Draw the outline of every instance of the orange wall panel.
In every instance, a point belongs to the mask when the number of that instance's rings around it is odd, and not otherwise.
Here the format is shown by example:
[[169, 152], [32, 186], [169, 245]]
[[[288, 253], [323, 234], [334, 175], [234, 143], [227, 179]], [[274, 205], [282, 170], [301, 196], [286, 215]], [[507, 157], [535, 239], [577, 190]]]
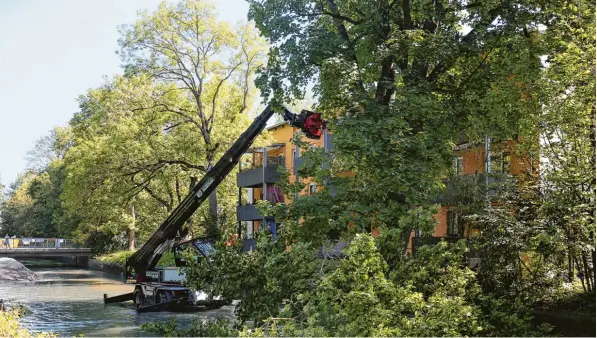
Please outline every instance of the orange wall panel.
[[434, 233], [433, 234], [434, 237], [443, 237], [447, 235], [447, 208], [443, 206], [442, 206], [438, 212], [438, 213], [434, 215], [435, 218], [437, 222]]

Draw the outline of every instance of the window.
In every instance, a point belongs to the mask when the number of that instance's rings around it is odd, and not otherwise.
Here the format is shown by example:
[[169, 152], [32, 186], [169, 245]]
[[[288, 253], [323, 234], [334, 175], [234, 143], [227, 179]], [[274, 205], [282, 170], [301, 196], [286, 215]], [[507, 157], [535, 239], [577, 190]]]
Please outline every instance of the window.
[[448, 211], [447, 214], [447, 235], [450, 236], [460, 236], [459, 216], [457, 212], [455, 211]]
[[510, 169], [510, 157], [508, 153], [506, 152], [500, 152], [491, 156], [490, 168], [490, 172], [495, 173], [508, 173]]
[[456, 175], [462, 175], [463, 171], [463, 158], [461, 157], [455, 157], [454, 159], [454, 163], [455, 171]]
[[316, 191], [316, 184], [312, 183], [309, 186], [309, 195], [313, 195]]

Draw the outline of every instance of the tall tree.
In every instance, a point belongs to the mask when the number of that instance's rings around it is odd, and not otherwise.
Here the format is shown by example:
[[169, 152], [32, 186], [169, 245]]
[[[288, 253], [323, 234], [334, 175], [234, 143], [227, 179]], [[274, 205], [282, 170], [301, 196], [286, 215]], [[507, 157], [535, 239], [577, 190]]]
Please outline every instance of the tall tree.
[[49, 164], [55, 161], [61, 161], [64, 157], [68, 149], [72, 144], [72, 136], [69, 127], [55, 127], [46, 135], [37, 140], [34, 146], [34, 148], [27, 152], [26, 160], [28, 169], [38, 172], [44, 171]]
[[433, 231], [432, 207], [429, 202], [443, 186], [442, 178], [448, 175], [452, 157], [452, 143], [464, 137], [477, 142], [486, 136], [506, 139], [512, 137], [524, 111], [525, 99], [521, 94], [532, 81], [540, 66], [539, 54], [535, 53], [531, 31], [536, 25], [533, 6], [524, 1], [471, 2], [467, 1], [398, 1], [376, 0], [368, 1], [306, 0], [296, 1], [274, 0], [251, 0], [249, 16], [272, 45], [269, 55], [268, 70], [258, 79], [263, 93], [278, 103], [301, 98], [307, 85], [313, 80], [320, 110], [324, 112], [334, 134], [334, 161], [323, 177], [329, 177], [348, 169], [356, 174], [344, 184], [335, 179], [337, 195], [332, 198], [317, 196], [292, 205], [286, 219], [291, 223], [302, 217], [305, 221], [295, 230], [311, 240], [315, 237], [337, 236], [351, 223], [356, 231], [370, 231], [371, 225], [400, 232], [398, 239], [404, 249], [411, 231], [417, 228], [429, 232]]
[[1, 224], [2, 231], [6, 234], [13, 235], [36, 235], [35, 223], [32, 219], [30, 211], [33, 205], [33, 201], [28, 193], [28, 189], [35, 176], [31, 171], [24, 174], [20, 174], [15, 182], [11, 184], [6, 200], [2, 203]]
[[[197, 150], [202, 158], [195, 161], [192, 166], [201, 167], [203, 172], [213, 166], [219, 157], [237, 136], [238, 130], [230, 131], [229, 126], [237, 123], [240, 115], [244, 114], [251, 105], [251, 99], [254, 93], [251, 83], [255, 72], [264, 64], [264, 43], [251, 25], [239, 25], [233, 30], [226, 22], [217, 21], [213, 6], [203, 1], [193, 0], [186, 0], [175, 4], [161, 3], [157, 11], [151, 13], [143, 12], [135, 24], [121, 26], [120, 52], [128, 74], [148, 73], [157, 81], [171, 85], [163, 93], [153, 96], [152, 100], [146, 108], [153, 107], [178, 116], [178, 121], [171, 127], [182, 126], [195, 129], [199, 133], [202, 146]], [[209, 197], [210, 214], [213, 219], [217, 219], [218, 211], [217, 195], [215, 191]], [[177, 91], [188, 99], [173, 105], [166, 97], [172, 91]]]
[[[198, 145], [192, 129], [180, 127], [173, 128], [178, 122], [176, 115], [162, 112], [157, 109], [138, 109], [144, 105], [148, 105], [155, 92], [162, 92], [145, 76], [128, 78], [118, 77], [100, 88], [91, 90], [80, 98], [81, 111], [71, 120], [74, 136], [74, 145], [66, 157], [68, 176], [62, 198], [70, 213], [78, 213], [81, 218], [78, 231], [83, 237], [98, 231], [114, 236], [127, 232], [129, 247], [133, 246], [136, 234], [143, 237], [157, 225], [176, 205], [186, 194], [192, 176], [199, 174], [202, 167], [193, 165], [196, 151], [189, 151]], [[174, 92], [170, 94], [170, 100], [185, 100]]]
[[568, 270], [572, 279], [575, 269], [583, 281], [583, 286], [589, 291], [595, 291], [595, 190], [596, 186], [595, 147], [595, 89], [595, 3], [586, 1], [574, 2], [551, 3], [546, 6], [546, 19], [552, 21], [545, 31], [546, 68], [538, 87], [541, 104], [540, 113], [533, 115], [533, 122], [537, 125], [541, 136], [541, 154], [543, 158], [540, 169], [545, 195], [545, 202], [542, 208], [542, 214], [548, 227], [567, 240]]
[[32, 150], [28, 152], [27, 161], [28, 170], [17, 179], [12, 186], [7, 200], [2, 205], [3, 214], [2, 219], [3, 227], [10, 229], [13, 233], [23, 236], [34, 236], [47, 237], [62, 236], [69, 237], [74, 226], [75, 220], [65, 215], [63, 205], [60, 197], [66, 175], [63, 160], [66, 153], [71, 145], [72, 135], [68, 127], [55, 127], [47, 135], [39, 139]]

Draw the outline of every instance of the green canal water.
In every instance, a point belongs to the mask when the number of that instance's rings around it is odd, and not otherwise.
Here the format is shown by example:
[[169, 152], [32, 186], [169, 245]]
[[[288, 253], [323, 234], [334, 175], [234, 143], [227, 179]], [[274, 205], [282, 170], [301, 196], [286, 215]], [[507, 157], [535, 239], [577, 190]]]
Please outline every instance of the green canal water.
[[143, 323], [166, 320], [174, 315], [180, 323], [188, 323], [194, 318], [200, 317], [205, 319], [218, 317], [233, 318], [233, 306], [227, 306], [214, 310], [192, 313], [155, 313], [137, 314], [131, 302], [104, 306], [102, 294], [115, 295], [132, 292], [132, 285], [122, 284], [117, 275], [81, 268], [51, 267], [47, 262], [22, 262], [39, 275], [39, 280], [35, 282], [0, 283], [0, 299], [8, 299], [19, 303], [31, 310], [31, 314], [22, 318], [21, 322], [24, 327], [36, 331], [51, 331], [62, 336], [77, 336], [82, 334], [88, 337], [112, 337], [151, 336], [146, 332], [142, 331], [140, 327]]

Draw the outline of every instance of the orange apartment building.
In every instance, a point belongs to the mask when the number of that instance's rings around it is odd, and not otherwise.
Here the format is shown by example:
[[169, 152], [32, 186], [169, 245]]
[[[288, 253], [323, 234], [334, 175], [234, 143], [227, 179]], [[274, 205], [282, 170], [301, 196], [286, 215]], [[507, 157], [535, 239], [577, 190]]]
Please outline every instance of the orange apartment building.
[[[263, 228], [263, 223], [269, 225], [273, 234], [277, 233], [277, 225], [274, 219], [260, 215], [254, 204], [260, 200], [267, 200], [274, 203], [282, 203], [289, 202], [275, 185], [280, 179], [280, 174], [277, 170], [279, 165], [283, 165], [289, 172], [291, 182], [296, 179], [297, 171], [303, 162], [299, 148], [291, 143], [294, 134], [301, 131], [287, 122], [281, 122], [266, 129], [272, 133], [275, 143], [265, 147], [251, 150], [248, 154], [251, 158], [239, 164], [240, 169], [237, 175], [237, 185], [239, 189], [239, 202], [237, 208], [237, 220], [239, 224], [239, 229], [249, 239], [258, 231]], [[533, 163], [532, 157], [528, 158], [517, 156], [513, 150], [514, 141], [487, 143], [479, 145], [465, 143], [454, 146], [454, 174], [460, 176], [477, 175], [483, 179], [490, 176], [485, 173], [501, 173], [515, 176], [530, 172], [530, 167], [536, 173], [538, 163]], [[446, 238], [461, 238], [469, 236], [456, 211], [450, 205], [442, 205], [439, 211], [435, 216], [437, 223], [433, 236], [435, 239]], [[316, 147], [324, 147], [327, 152], [333, 149], [333, 134], [326, 130], [320, 140], [304, 139]], [[412, 232], [407, 251], [412, 252], [421, 233]], [[312, 194], [319, 188], [307, 179], [307, 186], [301, 194]], [[373, 234], [378, 234], [374, 229]], [[246, 194], [242, 193], [246, 188]]]
[[[301, 149], [291, 143], [293, 135], [301, 130], [292, 126], [287, 122], [281, 122], [267, 128], [276, 142], [266, 147], [253, 149], [246, 153], [250, 156], [249, 161], [240, 161], [239, 166], [239, 172], [237, 176], [237, 186], [239, 190], [239, 199], [237, 209], [237, 219], [239, 227], [247, 238], [252, 238], [254, 233], [262, 229], [263, 221], [269, 226], [275, 236], [277, 232], [277, 225], [273, 219], [261, 216], [256, 208], [255, 203], [260, 200], [265, 200], [275, 203], [281, 203], [288, 202], [286, 197], [275, 184], [280, 181], [279, 165], [284, 166], [289, 172], [291, 182], [295, 181], [298, 169], [304, 161], [301, 157]], [[328, 150], [332, 150], [333, 135], [325, 129], [320, 140], [304, 139], [315, 147], [322, 147]], [[307, 186], [303, 194], [313, 193], [318, 189], [316, 185], [306, 180]], [[246, 194], [243, 194], [242, 189], [246, 189]], [[246, 195], [246, 200], [241, 196]]]
[[[510, 140], [503, 142], [493, 142], [489, 141], [483, 144], [460, 143], [453, 148], [454, 158], [454, 174], [461, 179], [473, 178], [491, 184], [493, 180], [499, 179], [499, 175], [503, 174], [518, 177], [529, 173], [535, 175], [538, 171], [538, 161], [534, 161], [532, 156], [521, 156], [516, 154], [515, 147], [515, 141]], [[467, 238], [475, 234], [464, 224], [455, 208], [447, 203], [443, 203], [435, 216], [437, 223], [431, 240], [424, 243], [432, 243], [442, 238], [451, 239]], [[409, 240], [408, 251], [413, 252], [417, 245], [416, 240], [421, 234], [413, 232]]]

